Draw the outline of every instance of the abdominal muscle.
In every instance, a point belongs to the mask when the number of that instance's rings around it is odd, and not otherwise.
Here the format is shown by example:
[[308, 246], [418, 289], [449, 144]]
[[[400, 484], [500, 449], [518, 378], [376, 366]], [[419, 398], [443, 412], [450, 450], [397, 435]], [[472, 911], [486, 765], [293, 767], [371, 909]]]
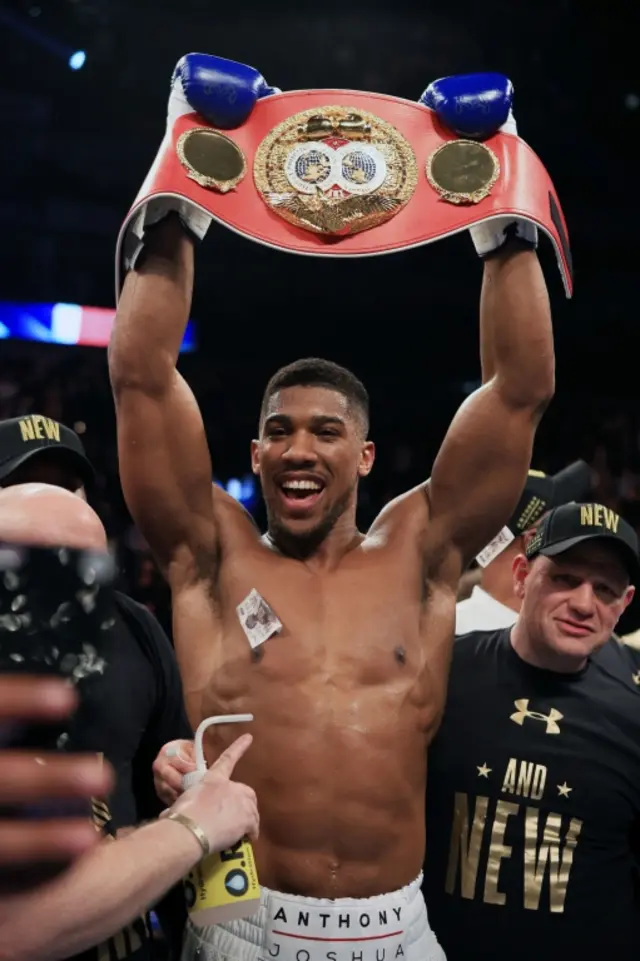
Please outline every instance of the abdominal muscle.
[[[300, 704], [301, 691], [268, 704], [252, 698], [255, 722], [246, 727], [254, 735], [254, 744], [235, 770], [234, 778], [252, 786], [256, 791], [260, 815], [260, 837], [254, 844], [259, 879], [262, 885], [286, 893], [319, 898], [370, 897], [400, 888], [412, 881], [421, 871], [424, 853], [424, 802], [427, 740], [414, 707], [406, 701], [392, 711], [379, 687], [363, 693], [355, 706], [350, 698], [341, 711], [334, 698], [322, 699], [322, 692]], [[245, 728], [219, 728], [208, 738], [207, 753], [212, 759]], [[236, 703], [228, 713], [243, 713], [243, 706]], [[299, 710], [292, 710], [292, 700], [298, 701]]]

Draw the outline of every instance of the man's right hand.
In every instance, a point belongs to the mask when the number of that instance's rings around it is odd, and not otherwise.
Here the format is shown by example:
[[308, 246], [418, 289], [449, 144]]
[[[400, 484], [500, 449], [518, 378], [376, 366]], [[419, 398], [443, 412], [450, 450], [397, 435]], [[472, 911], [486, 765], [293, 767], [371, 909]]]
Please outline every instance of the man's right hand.
[[[213, 55], [200, 53], [189, 53], [181, 58], [174, 69], [167, 109], [167, 136], [171, 139], [177, 119], [186, 115], [197, 113], [217, 129], [236, 129], [248, 119], [258, 100], [280, 92], [279, 88], [269, 86], [259, 72], [253, 67]], [[135, 266], [146, 240], [145, 233], [147, 228], [162, 221], [170, 212], [177, 212], [183, 225], [200, 241], [204, 238], [212, 220], [210, 214], [186, 198], [181, 199], [162, 190], [159, 196], [152, 197], [143, 205], [129, 227], [124, 247], [124, 265], [128, 270]], [[118, 264], [118, 292], [123, 280]]]
[[[53, 802], [57, 805], [61, 800], [84, 799], [108, 794], [113, 782], [110, 767], [92, 756], [43, 754], [14, 750], [0, 750], [0, 805], [19, 810], [22, 805]], [[0, 865], [15, 868], [45, 862], [67, 862], [99, 842], [100, 836], [88, 818], [53, 818], [49, 820], [8, 818], [5, 811], [0, 816]], [[2, 675], [0, 679], [0, 745], [11, 744], [15, 730], [23, 723], [57, 721], [70, 715], [77, 703], [76, 693], [64, 681], [25, 676], [18, 677]]]
[[166, 813], [180, 813], [193, 819], [204, 832], [208, 839], [211, 851], [225, 850], [245, 837], [256, 840], [259, 832], [259, 818], [256, 794], [249, 786], [230, 780], [234, 767], [250, 746], [253, 740], [251, 735], [245, 734], [234, 741], [205, 774], [200, 782], [188, 789]]

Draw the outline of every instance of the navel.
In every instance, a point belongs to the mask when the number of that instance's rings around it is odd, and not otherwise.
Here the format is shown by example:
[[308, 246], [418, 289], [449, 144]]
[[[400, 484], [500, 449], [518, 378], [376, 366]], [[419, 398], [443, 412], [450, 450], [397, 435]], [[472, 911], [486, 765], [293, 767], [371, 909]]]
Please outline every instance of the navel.
[[394, 650], [394, 657], [398, 663], [404, 665], [406, 662], [406, 652], [405, 648], [401, 646], [397, 646]]
[[251, 656], [252, 662], [256, 663], [261, 661], [263, 657], [264, 653], [263, 645], [256, 648], [252, 648], [251, 652]]

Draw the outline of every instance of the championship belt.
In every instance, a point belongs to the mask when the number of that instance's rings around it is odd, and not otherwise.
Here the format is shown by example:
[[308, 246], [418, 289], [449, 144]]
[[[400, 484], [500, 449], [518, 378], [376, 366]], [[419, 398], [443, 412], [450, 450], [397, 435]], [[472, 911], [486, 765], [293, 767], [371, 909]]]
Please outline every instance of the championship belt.
[[540, 159], [519, 136], [499, 132], [482, 142], [456, 137], [427, 106], [392, 96], [343, 90], [312, 90], [275, 94], [258, 101], [244, 125], [223, 133], [194, 112], [179, 117], [168, 131], [150, 171], [124, 223], [118, 239], [117, 262], [122, 277], [122, 241], [131, 222], [152, 199], [187, 200], [226, 227], [259, 243], [296, 254], [333, 257], [352, 257], [385, 254], [429, 243], [496, 218], [512, 215], [535, 223], [553, 242], [567, 297], [572, 295], [572, 268], [567, 228], [554, 186]]

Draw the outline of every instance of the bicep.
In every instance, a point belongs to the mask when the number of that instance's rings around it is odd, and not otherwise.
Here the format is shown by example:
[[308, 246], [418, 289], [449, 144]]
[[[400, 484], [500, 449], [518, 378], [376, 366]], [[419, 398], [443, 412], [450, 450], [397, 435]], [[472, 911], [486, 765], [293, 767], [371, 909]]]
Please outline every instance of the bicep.
[[428, 486], [431, 524], [459, 550], [464, 565], [470, 560], [495, 536], [511, 517], [525, 484], [531, 458], [535, 432], [544, 408], [533, 409], [529, 406], [517, 406], [506, 401], [493, 381], [482, 387], [467, 399], [457, 413], [446, 435], [433, 467], [432, 476]]
[[166, 568], [181, 547], [191, 547], [198, 542], [211, 544], [215, 536], [212, 491], [212, 474], [210, 457], [202, 418], [193, 394], [181, 375], [174, 369], [169, 383], [162, 391], [150, 392], [135, 385], [122, 387], [115, 392], [118, 439], [119, 470], [126, 502], [134, 520], [149, 543], [162, 567]]

